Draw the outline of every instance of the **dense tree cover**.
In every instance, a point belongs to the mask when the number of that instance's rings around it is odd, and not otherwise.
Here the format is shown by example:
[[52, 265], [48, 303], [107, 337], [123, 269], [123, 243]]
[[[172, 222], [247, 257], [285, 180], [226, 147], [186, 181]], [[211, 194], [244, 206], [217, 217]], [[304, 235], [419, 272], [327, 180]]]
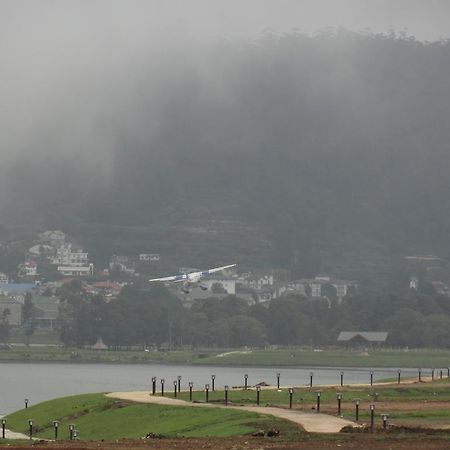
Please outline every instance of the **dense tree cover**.
[[106, 304], [100, 296], [91, 297], [83, 293], [76, 282], [62, 289], [59, 319], [60, 336], [63, 343], [70, 346], [93, 345], [100, 336], [110, 347], [151, 346], [168, 348], [193, 347], [239, 347], [244, 346], [261, 347], [271, 344], [316, 346], [337, 345], [336, 339], [340, 331], [389, 331], [389, 344], [395, 347], [450, 347], [450, 297], [436, 294], [429, 295], [414, 291], [381, 292], [372, 290], [360, 290], [346, 297], [342, 303], [325, 299], [312, 300], [298, 295], [289, 295], [273, 300], [267, 305], [258, 304], [249, 306], [245, 301], [235, 296], [229, 296], [221, 300], [213, 298], [195, 302], [190, 309], [184, 308], [180, 300], [162, 286], [155, 286], [150, 289], [134, 286], [125, 287], [118, 299]]
[[[88, 241], [93, 255], [100, 258], [113, 251], [139, 252], [144, 246], [163, 253], [172, 266], [214, 264], [219, 259], [237, 261], [248, 266], [280, 266], [290, 268], [296, 277], [325, 272], [353, 279], [371, 278], [376, 281], [389, 274], [396, 256], [415, 251], [436, 252], [446, 258], [449, 254], [450, 199], [448, 186], [450, 129], [447, 122], [450, 115], [450, 42], [422, 43], [402, 36], [362, 34], [343, 31], [319, 33], [312, 37], [297, 33], [278, 36], [269, 33], [256, 40], [217, 42], [209, 47], [166, 51], [142, 61], [141, 66], [115, 79], [112, 73], [109, 87], [97, 92], [74, 88], [95, 109], [96, 104], [107, 105], [98, 112], [94, 138], [81, 140], [85, 143], [92, 142], [91, 155], [97, 155], [98, 147], [112, 151], [100, 153], [101, 164], [80, 164], [78, 157], [57, 156], [68, 129], [73, 142], [72, 122], [77, 123], [77, 117], [56, 113], [51, 122], [51, 139], [36, 136], [32, 145], [54, 151], [53, 158], [40, 158], [40, 151], [2, 178], [4, 216], [12, 220], [33, 212], [34, 222], [64, 229]], [[111, 226], [143, 226], [125, 229], [122, 240], [117, 230], [111, 235], [107, 234]], [[82, 226], [95, 223], [96, 233]], [[107, 176], [99, 169], [107, 166]]]
[[3, 343], [7, 343], [10, 335], [10, 329], [11, 327], [9, 323], [9, 318], [10, 312], [8, 308], [5, 308], [2, 312], [0, 319], [0, 342]]

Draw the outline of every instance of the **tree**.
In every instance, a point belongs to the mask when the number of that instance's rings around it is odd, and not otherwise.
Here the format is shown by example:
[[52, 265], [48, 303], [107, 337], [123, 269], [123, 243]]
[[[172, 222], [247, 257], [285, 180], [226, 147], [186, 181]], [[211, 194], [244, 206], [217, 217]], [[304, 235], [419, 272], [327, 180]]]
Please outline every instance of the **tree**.
[[7, 343], [9, 339], [10, 333], [9, 315], [11, 314], [9, 308], [5, 308], [2, 313], [0, 321], [0, 341], [4, 343]]
[[25, 295], [24, 303], [22, 307], [22, 318], [23, 326], [25, 329], [26, 345], [29, 345], [30, 339], [34, 332], [36, 328], [35, 318], [36, 316], [36, 309], [32, 302], [32, 296], [28, 291]]
[[255, 346], [262, 347], [266, 344], [267, 336], [266, 330], [264, 325], [256, 319], [247, 316], [237, 315], [228, 319], [231, 337], [231, 344], [233, 347], [248, 346]]

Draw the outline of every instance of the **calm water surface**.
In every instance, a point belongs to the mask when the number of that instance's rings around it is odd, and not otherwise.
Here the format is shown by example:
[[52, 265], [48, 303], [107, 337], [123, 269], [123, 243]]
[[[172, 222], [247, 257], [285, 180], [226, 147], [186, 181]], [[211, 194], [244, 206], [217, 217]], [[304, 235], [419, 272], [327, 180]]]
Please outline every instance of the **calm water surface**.
[[[368, 383], [370, 379], [370, 369], [346, 368], [263, 368], [167, 365], [155, 364], [148, 365], [96, 364], [0, 363], [0, 416], [22, 408], [27, 397], [30, 405], [54, 398], [82, 393], [139, 390], [151, 390], [151, 376], [159, 378], [157, 386], [159, 391], [161, 378], [166, 379], [165, 390], [173, 391], [173, 382], [178, 375], [182, 375], [182, 389], [187, 389], [187, 382], [194, 381], [194, 388], [204, 387], [205, 383], [211, 383], [211, 374], [216, 374], [215, 387], [220, 390], [225, 384], [232, 386], [244, 385], [244, 374], [248, 374], [248, 384], [253, 385], [263, 381], [272, 385], [276, 385], [276, 372], [281, 374], [280, 382], [282, 386], [309, 386], [310, 372], [313, 372], [313, 384], [339, 384], [341, 369], [344, 373], [344, 384]], [[374, 369], [374, 380], [397, 377], [397, 369], [384, 369]], [[417, 369], [402, 369], [402, 376], [417, 376]]]

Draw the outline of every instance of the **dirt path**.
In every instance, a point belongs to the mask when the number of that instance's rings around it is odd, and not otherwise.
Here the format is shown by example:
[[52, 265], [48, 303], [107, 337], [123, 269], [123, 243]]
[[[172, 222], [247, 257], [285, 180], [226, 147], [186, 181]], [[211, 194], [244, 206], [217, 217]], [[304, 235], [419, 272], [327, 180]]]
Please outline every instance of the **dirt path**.
[[106, 394], [109, 397], [141, 403], [151, 403], [165, 405], [175, 405], [180, 406], [224, 408], [248, 411], [272, 415], [301, 425], [307, 432], [330, 433], [336, 433], [346, 426], [360, 426], [353, 422], [342, 418], [323, 414], [313, 413], [308, 413], [301, 411], [273, 407], [257, 406], [231, 406], [219, 405], [212, 403], [194, 403], [172, 398], [157, 396], [152, 396], [149, 392], [139, 391], [133, 392], [117, 392]]

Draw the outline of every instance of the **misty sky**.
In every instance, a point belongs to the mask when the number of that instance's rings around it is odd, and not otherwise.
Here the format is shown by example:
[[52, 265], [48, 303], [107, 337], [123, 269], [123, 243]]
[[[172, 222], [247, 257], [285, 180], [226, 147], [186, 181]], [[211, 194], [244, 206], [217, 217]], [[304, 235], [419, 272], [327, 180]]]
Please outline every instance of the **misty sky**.
[[66, 0], [0, 0], [0, 151], [3, 171], [8, 161], [25, 152], [51, 152], [57, 149], [59, 155], [81, 153], [83, 149], [102, 158], [116, 143], [110, 129], [110, 116], [135, 108], [134, 98], [130, 94], [130, 86], [143, 84], [142, 78], [153, 61], [161, 61], [170, 49], [173, 60], [187, 58], [185, 48], [189, 48], [189, 59], [195, 58], [195, 50], [218, 38], [257, 37], [267, 30], [282, 33], [298, 30], [307, 34], [328, 27], [343, 27], [357, 31], [369, 29], [375, 32], [404, 32], [421, 40], [433, 40], [450, 37], [449, 26], [450, 1], [446, 0], [204, 0]]
[[1, 36], [19, 33], [23, 35], [38, 30], [59, 33], [71, 33], [76, 26], [89, 33], [94, 29], [99, 33], [113, 31], [127, 39], [126, 34], [158, 35], [162, 33], [185, 33], [203, 38], [222, 36], [254, 36], [266, 29], [282, 32], [298, 29], [308, 33], [328, 27], [344, 27], [357, 31], [368, 28], [376, 32], [399, 31], [404, 30], [418, 39], [431, 41], [450, 36], [449, 21], [450, 3], [446, 0], [226, 0], [157, 0], [76, 0], [66, 1], [42, 0], [38, 2], [19, 0], [1, 0], [0, 5]]

